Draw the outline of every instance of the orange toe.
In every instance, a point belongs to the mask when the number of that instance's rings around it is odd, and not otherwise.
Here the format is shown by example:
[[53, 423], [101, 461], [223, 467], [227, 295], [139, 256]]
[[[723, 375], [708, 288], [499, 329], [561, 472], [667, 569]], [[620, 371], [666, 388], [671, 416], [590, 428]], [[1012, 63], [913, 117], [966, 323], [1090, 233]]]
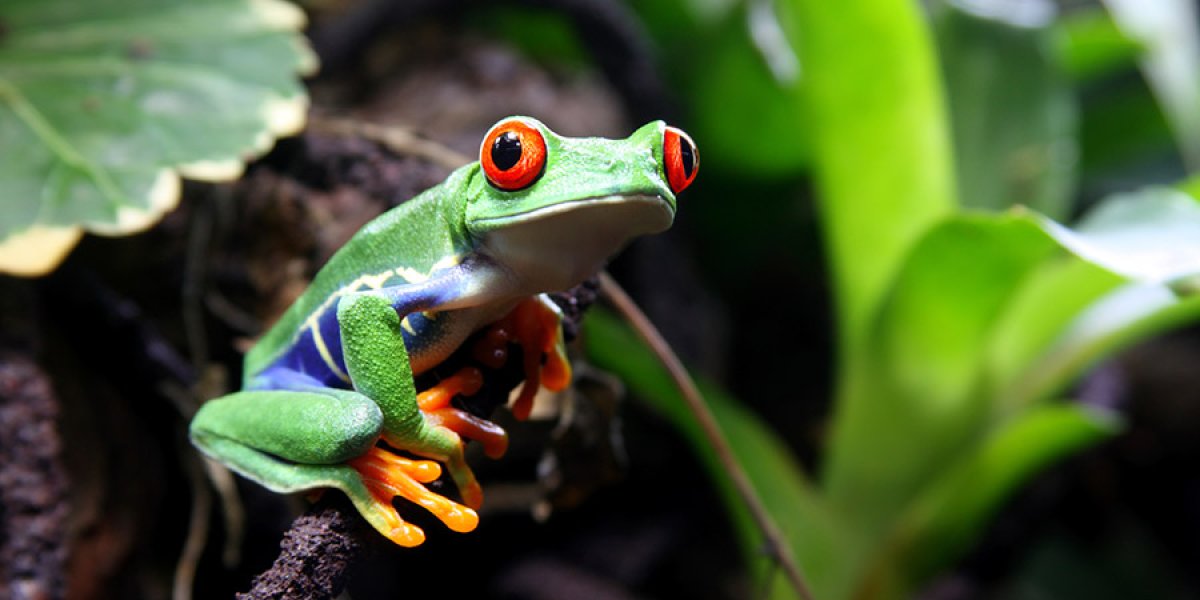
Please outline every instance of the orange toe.
[[423, 484], [435, 480], [441, 473], [441, 467], [435, 462], [422, 460], [412, 460], [397, 456], [380, 447], [374, 447], [365, 454], [347, 463], [361, 475], [364, 483], [378, 504], [377, 508], [389, 531], [382, 532], [399, 545], [412, 547], [423, 542], [424, 534], [418, 527], [404, 522], [391, 504], [392, 498], [401, 497], [422, 506], [452, 530], [459, 532], [471, 532], [478, 524], [478, 517], [475, 511], [428, 490]]

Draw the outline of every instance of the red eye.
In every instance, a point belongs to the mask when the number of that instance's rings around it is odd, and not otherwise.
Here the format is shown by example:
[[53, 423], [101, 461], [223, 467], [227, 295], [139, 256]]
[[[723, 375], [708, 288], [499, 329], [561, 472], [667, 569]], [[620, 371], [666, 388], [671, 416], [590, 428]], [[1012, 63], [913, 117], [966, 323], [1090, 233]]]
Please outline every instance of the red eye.
[[536, 128], [519, 119], [509, 119], [500, 122], [491, 129], [483, 140], [480, 150], [480, 163], [488, 180], [494, 187], [507, 191], [516, 191], [532, 185], [543, 173], [546, 161], [546, 144], [541, 132]]
[[665, 131], [663, 146], [664, 166], [668, 182], [673, 192], [680, 193], [692, 183], [698, 171], [699, 161], [698, 151], [694, 143], [688, 135], [680, 129], [668, 126]]

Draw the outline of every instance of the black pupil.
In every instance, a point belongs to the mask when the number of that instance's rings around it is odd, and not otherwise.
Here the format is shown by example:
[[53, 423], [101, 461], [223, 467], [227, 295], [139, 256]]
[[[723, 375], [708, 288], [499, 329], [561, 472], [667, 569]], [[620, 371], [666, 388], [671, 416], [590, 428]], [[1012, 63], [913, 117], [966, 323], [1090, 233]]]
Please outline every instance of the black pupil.
[[491, 149], [491, 156], [493, 164], [503, 172], [513, 167], [520, 160], [522, 152], [522, 146], [519, 136], [514, 132], [509, 131], [504, 133], [496, 138]]
[[694, 167], [694, 160], [693, 149], [690, 143], [681, 140], [680, 147], [680, 152], [681, 160], [685, 176], [685, 178], [690, 178], [692, 175]]

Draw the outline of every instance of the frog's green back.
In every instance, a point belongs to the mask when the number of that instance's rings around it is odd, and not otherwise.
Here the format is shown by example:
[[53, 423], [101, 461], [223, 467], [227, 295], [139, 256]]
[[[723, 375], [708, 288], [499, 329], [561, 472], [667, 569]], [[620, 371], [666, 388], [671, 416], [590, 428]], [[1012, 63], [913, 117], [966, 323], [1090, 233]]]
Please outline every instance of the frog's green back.
[[286, 351], [310, 317], [336, 307], [337, 297], [344, 292], [422, 280], [435, 268], [446, 265], [470, 249], [471, 242], [463, 224], [464, 201], [461, 191], [478, 170], [478, 163], [472, 163], [453, 172], [444, 182], [425, 191], [406, 202], [386, 212], [364, 226], [322, 267], [306, 290], [246, 355], [245, 374], [247, 380], [265, 368]]

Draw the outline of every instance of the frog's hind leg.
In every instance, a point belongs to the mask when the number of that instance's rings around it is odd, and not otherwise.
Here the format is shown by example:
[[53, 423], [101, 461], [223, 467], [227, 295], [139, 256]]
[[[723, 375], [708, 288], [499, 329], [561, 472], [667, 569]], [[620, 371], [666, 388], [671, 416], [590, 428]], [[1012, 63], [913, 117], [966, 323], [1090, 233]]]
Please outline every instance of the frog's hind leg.
[[326, 487], [341, 488], [373, 527], [399, 545], [416, 546], [425, 539], [419, 527], [403, 522], [391, 501], [398, 494], [427, 508], [455, 531], [470, 531], [478, 521], [475, 513], [423, 488], [440, 475], [440, 467], [431, 461], [411, 460], [391, 455], [376, 446], [383, 425], [382, 413], [373, 401], [355, 392], [320, 388], [311, 390], [270, 390], [239, 392], [205, 403], [191, 424], [191, 439], [202, 451], [270, 489], [286, 493]]

